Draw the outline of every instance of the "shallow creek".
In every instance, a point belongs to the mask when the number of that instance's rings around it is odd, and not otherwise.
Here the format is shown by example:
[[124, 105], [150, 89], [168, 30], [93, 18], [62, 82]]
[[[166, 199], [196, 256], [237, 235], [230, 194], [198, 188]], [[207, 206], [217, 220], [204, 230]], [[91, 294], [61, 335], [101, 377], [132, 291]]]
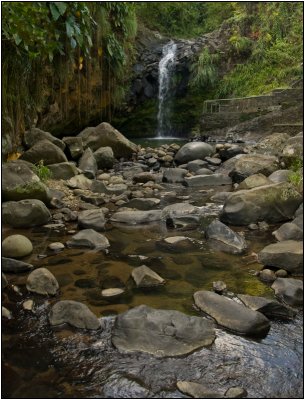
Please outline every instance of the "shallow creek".
[[[177, 197], [191, 195], [192, 204], [203, 207], [204, 217], [199, 228], [187, 230], [167, 229], [164, 223], [133, 227], [107, 225], [105, 233], [111, 244], [108, 253], [76, 249], [68, 249], [56, 254], [47, 249], [48, 244], [57, 241], [66, 242], [70, 236], [64, 231], [47, 231], [43, 228], [33, 228], [29, 230], [13, 230], [5, 228], [4, 237], [12, 233], [23, 233], [33, 241], [34, 253], [24, 261], [32, 263], [35, 267], [44, 266], [52, 272], [59, 282], [60, 292], [55, 298], [45, 298], [28, 294], [25, 285], [27, 274], [7, 275], [9, 282], [19, 287], [20, 294], [9, 288], [3, 296], [2, 304], [11, 310], [14, 318], [2, 322], [3, 371], [5, 378], [2, 391], [3, 397], [40, 398], [64, 397], [69, 398], [152, 398], [187, 398], [176, 389], [176, 380], [189, 380], [204, 384], [212, 389], [226, 389], [233, 386], [243, 386], [252, 398], [302, 398], [303, 338], [303, 323], [301, 311], [293, 322], [272, 321], [271, 329], [267, 337], [261, 340], [249, 339], [218, 329], [214, 344], [185, 357], [158, 359], [143, 353], [121, 353], [111, 345], [111, 329], [116, 315], [140, 304], [145, 304], [155, 308], [173, 309], [192, 315], [201, 315], [193, 306], [192, 294], [199, 289], [211, 290], [213, 281], [222, 280], [226, 282], [229, 292], [263, 296], [273, 298], [273, 291], [253, 274], [261, 267], [256, 263], [250, 263], [247, 257], [226, 254], [209, 247], [204, 237], [204, 226], [219, 214], [221, 206], [209, 203], [206, 193], [191, 193], [181, 186], [167, 185], [168, 191], [176, 190], [176, 197], [164, 196], [159, 207], [179, 201]], [[84, 302], [97, 316], [105, 319], [107, 328], [99, 332], [78, 331], [73, 329], [51, 329], [47, 320], [50, 304], [61, 299], [69, 299]], [[167, 280], [163, 287], [137, 290], [129, 277], [133, 267], [143, 264], [148, 266]], [[183, 253], [167, 252], [156, 247], [156, 241], [162, 238], [177, 235], [187, 236], [194, 239], [196, 245], [192, 251]], [[242, 228], [249, 246], [247, 254], [258, 251], [274, 240], [271, 233], [276, 227], [272, 226], [266, 231], [251, 231]], [[120, 297], [107, 300], [101, 296], [101, 288], [124, 287], [126, 292]], [[27, 298], [35, 299], [34, 313], [22, 309], [22, 302]], [[67, 230], [74, 229], [76, 225], [70, 224]]]

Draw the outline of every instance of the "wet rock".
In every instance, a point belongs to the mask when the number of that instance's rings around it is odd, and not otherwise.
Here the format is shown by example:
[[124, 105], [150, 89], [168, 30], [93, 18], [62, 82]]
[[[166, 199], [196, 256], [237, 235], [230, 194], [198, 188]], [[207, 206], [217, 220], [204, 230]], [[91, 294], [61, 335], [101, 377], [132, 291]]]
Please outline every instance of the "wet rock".
[[79, 169], [81, 169], [86, 177], [90, 179], [94, 179], [97, 171], [97, 164], [95, 158], [91, 149], [87, 148], [81, 157], [79, 161]]
[[220, 221], [233, 225], [248, 225], [252, 223], [256, 223], [263, 220], [269, 223], [283, 222], [291, 219], [300, 203], [302, 202], [302, 196], [290, 185], [286, 183], [279, 183], [246, 190], [242, 190], [231, 194], [226, 200], [222, 211], [220, 215]]
[[77, 159], [82, 155], [84, 150], [83, 147], [82, 138], [80, 137], [76, 137], [72, 136], [74, 137], [65, 137], [62, 139], [68, 148], [72, 159]]
[[30, 149], [23, 153], [20, 159], [36, 164], [42, 160], [45, 165], [60, 163], [68, 161], [63, 151], [57, 146], [48, 140], [41, 140], [35, 143]]
[[284, 269], [289, 272], [294, 273], [300, 273], [303, 268], [303, 242], [291, 240], [283, 241], [277, 243], [271, 244], [267, 246], [262, 250], [258, 254], [258, 258], [259, 262], [266, 266], [271, 266]]
[[215, 339], [215, 334], [212, 322], [203, 318], [195, 317], [186, 315], [177, 311], [153, 309], [143, 304], [117, 316], [114, 326], [112, 339], [112, 343], [120, 350], [127, 351], [142, 351], [152, 354], [157, 357], [170, 357], [188, 354], [198, 348], [212, 344]]
[[144, 265], [142, 265], [142, 266], [134, 268], [131, 274], [138, 288], [139, 287], [149, 287], [154, 286], [161, 285], [165, 283], [165, 280], [160, 276], [148, 267]]
[[42, 140], [47, 140], [51, 142], [58, 147], [63, 151], [66, 147], [65, 143], [48, 132], [46, 132], [38, 128], [32, 128], [29, 130], [25, 131], [24, 135], [23, 140], [25, 144], [28, 148], [32, 147], [36, 143]]
[[68, 247], [85, 248], [89, 248], [94, 249], [103, 250], [109, 247], [110, 245], [108, 239], [103, 235], [99, 233], [92, 229], [84, 229], [76, 234], [66, 243]]
[[61, 325], [65, 323], [77, 328], [95, 330], [99, 329], [104, 326], [97, 318], [89, 309], [87, 306], [79, 302], [74, 301], [70, 300], [64, 300], [56, 303], [52, 308], [49, 315], [49, 320], [51, 325], [54, 326]]
[[115, 298], [121, 295], [125, 292], [125, 290], [121, 288], [109, 288], [101, 291], [102, 296], [108, 298]]
[[284, 182], [288, 182], [288, 179], [291, 173], [291, 171], [289, 170], [276, 170], [271, 175], [270, 174], [268, 178], [271, 182], [276, 183]]
[[213, 284], [213, 288], [214, 292], [221, 294], [227, 290], [227, 284], [226, 286], [225, 282], [221, 281], [214, 281]]
[[112, 169], [116, 161], [111, 147], [107, 146], [108, 147], [101, 147], [93, 153], [96, 160], [97, 166], [100, 169]]
[[187, 216], [185, 215], [195, 214], [198, 210], [198, 208], [188, 203], [175, 203], [165, 207], [162, 211], [162, 217], [163, 219], [176, 217]]
[[33, 249], [33, 246], [30, 240], [26, 237], [22, 235], [11, 235], [7, 237], [2, 241], [2, 254], [4, 257], [15, 258], [21, 258], [26, 256], [32, 253]]
[[207, 163], [213, 166], [219, 166], [221, 164], [221, 160], [219, 158], [213, 157], [207, 157], [206, 156], [205, 161], [209, 162]]
[[265, 336], [268, 332], [270, 328], [269, 320], [261, 313], [251, 310], [243, 305], [239, 304], [233, 300], [209, 291], [197, 291], [194, 295], [195, 304], [204, 312], [214, 318], [218, 324], [228, 329], [243, 335], [256, 336]]
[[134, 198], [124, 205], [130, 208], [135, 208], [139, 210], [146, 211], [151, 209], [159, 205], [160, 203], [160, 199], [154, 198]]
[[23, 309], [28, 311], [32, 311], [34, 306], [34, 301], [31, 299], [24, 301], [22, 304]]
[[303, 288], [303, 281], [291, 278], [277, 278], [271, 287], [274, 291], [276, 296], [282, 301], [291, 306], [301, 306], [303, 303], [303, 295], [304, 297]]
[[162, 214], [161, 210], [153, 210], [149, 211], [120, 211], [116, 213], [114, 213], [110, 219], [111, 222], [123, 223], [131, 225], [142, 224], [144, 224], [156, 221], [160, 221], [161, 219], [161, 214]]
[[163, 173], [162, 182], [169, 183], [182, 183], [184, 182], [184, 178], [188, 172], [186, 169], [180, 168], [166, 168]]
[[272, 183], [265, 175], [261, 174], [255, 174], [248, 177], [239, 184], [238, 189], [239, 190], [246, 189], [250, 189], [261, 186], [267, 185]]
[[254, 296], [239, 294], [236, 296], [248, 307], [255, 311], [260, 312], [269, 318], [278, 318], [287, 319], [295, 317], [296, 312], [290, 308], [287, 307], [276, 301], [271, 299], [267, 299], [263, 297]]
[[262, 281], [267, 282], [271, 282], [275, 281], [276, 277], [275, 272], [269, 269], [263, 269], [263, 270], [259, 272], [259, 277]]
[[80, 174], [73, 177], [66, 182], [67, 186], [71, 188], [76, 189], [76, 188], [86, 190], [90, 190], [92, 185], [92, 180], [87, 178], [85, 175], [81, 174]]
[[65, 180], [70, 179], [70, 178], [79, 174], [79, 170], [73, 162], [61, 162], [63, 163], [58, 163], [50, 165], [48, 167], [52, 174], [52, 179], [57, 179], [57, 180], [61, 179]]
[[219, 150], [219, 155], [221, 160], [224, 161], [225, 161], [234, 157], [241, 154], [244, 154], [245, 152], [243, 148], [237, 145], [232, 145], [229, 147], [224, 147]]
[[2, 266], [2, 271], [10, 273], [14, 273], [25, 272], [33, 269], [33, 265], [17, 260], [10, 258], [3, 257], [1, 258]]
[[228, 389], [225, 393], [225, 397], [228, 398], [243, 398], [247, 397], [248, 393], [247, 392], [244, 388], [240, 387], [236, 386], [238, 387], [232, 387]]
[[181, 215], [177, 217], [173, 216], [173, 217], [170, 216], [166, 218], [166, 224], [167, 228], [171, 229], [188, 230], [192, 230], [197, 228], [200, 223], [200, 217], [197, 215]]
[[43, 225], [47, 223], [51, 218], [50, 212], [43, 202], [39, 200], [35, 199], [27, 199], [29, 200], [11, 201], [3, 203], [2, 208], [2, 222], [11, 226], [15, 228], [19, 228], [37, 226]]
[[303, 232], [296, 224], [287, 222], [289, 223], [287, 223], [283, 224], [280, 228], [273, 232], [272, 233], [278, 241], [283, 241], [290, 240], [301, 241], [303, 238]]
[[8, 282], [6, 277], [2, 271], [1, 276], [1, 288], [2, 290], [6, 288], [8, 286]]
[[214, 220], [207, 228], [205, 233], [208, 240], [212, 245], [216, 244], [217, 249], [226, 252], [234, 254], [242, 254], [246, 250], [247, 246], [245, 239], [243, 237], [236, 233], [227, 226], [218, 220]]
[[57, 251], [63, 250], [65, 247], [65, 245], [63, 243], [59, 242], [54, 242], [50, 244], [49, 243], [48, 247], [50, 250]]
[[204, 158], [213, 154], [213, 147], [208, 144], [204, 142], [190, 142], [181, 147], [178, 151], [175, 156], [175, 162], [176, 160], [180, 164], [199, 159], [204, 160]]
[[166, 251], [181, 252], [183, 252], [194, 249], [194, 244], [192, 240], [187, 237], [183, 236], [176, 236], [172, 237], [168, 237], [164, 239], [159, 241], [156, 243], [158, 247]]
[[48, 269], [44, 268], [38, 268], [30, 273], [27, 279], [26, 286], [28, 291], [43, 295], [55, 295], [59, 287], [57, 280], [54, 276]]
[[194, 398], [205, 399], [224, 398], [224, 393], [222, 392], [211, 389], [201, 384], [193, 382], [187, 381], [177, 381], [177, 387], [181, 392], [190, 396]]
[[78, 225], [82, 228], [86, 229], [87, 228], [91, 228], [97, 231], [101, 231], [104, 230], [106, 221], [105, 218], [103, 211], [101, 209], [98, 209], [94, 210], [86, 210], [79, 212], [78, 217]]
[[2, 317], [9, 319], [12, 319], [12, 315], [11, 311], [9, 311], [6, 307], [2, 306]]
[[191, 187], [210, 186], [231, 185], [232, 181], [230, 177], [226, 175], [215, 173], [214, 174], [204, 175], [196, 175], [185, 179], [186, 186]]

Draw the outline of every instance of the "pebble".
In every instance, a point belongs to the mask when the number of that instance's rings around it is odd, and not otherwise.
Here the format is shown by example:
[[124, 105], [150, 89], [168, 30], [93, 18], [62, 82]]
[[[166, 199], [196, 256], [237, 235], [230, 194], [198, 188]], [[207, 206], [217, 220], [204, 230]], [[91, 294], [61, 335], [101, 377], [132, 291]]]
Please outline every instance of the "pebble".
[[54, 242], [50, 244], [49, 243], [48, 247], [50, 250], [57, 251], [62, 250], [66, 247], [65, 246], [63, 243], [59, 242]]
[[12, 319], [12, 314], [8, 309], [3, 306], [2, 307], [2, 317], [9, 319]]
[[24, 301], [22, 305], [24, 310], [32, 311], [34, 305], [34, 301], [30, 299], [25, 301]]

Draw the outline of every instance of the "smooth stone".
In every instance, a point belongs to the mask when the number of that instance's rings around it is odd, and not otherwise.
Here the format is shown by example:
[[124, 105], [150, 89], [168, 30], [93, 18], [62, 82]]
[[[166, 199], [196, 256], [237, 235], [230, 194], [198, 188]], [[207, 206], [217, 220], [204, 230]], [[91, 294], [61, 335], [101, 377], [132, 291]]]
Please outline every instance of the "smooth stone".
[[228, 389], [225, 393], [225, 397], [228, 398], [243, 398], [247, 397], [248, 393], [247, 392], [244, 388], [240, 387], [236, 386], [238, 387], [232, 387]]
[[2, 257], [1, 259], [2, 267], [2, 271], [10, 273], [14, 273], [25, 272], [33, 269], [34, 268], [31, 264], [23, 262], [24, 261], [17, 260], [10, 258]]
[[8, 282], [6, 277], [2, 271], [1, 273], [1, 288], [2, 290], [6, 288], [8, 286]]
[[198, 142], [191, 142], [184, 145], [179, 149], [175, 156], [175, 162], [176, 160], [180, 164], [199, 159], [204, 161], [204, 158], [213, 154], [213, 147], [208, 144], [204, 142]]
[[274, 183], [287, 182], [288, 182], [289, 178], [290, 174], [291, 176], [291, 171], [289, 170], [278, 170], [276, 171], [275, 171], [271, 174], [268, 177], [268, 179]]
[[238, 190], [244, 190], [250, 189], [261, 186], [267, 185], [272, 183], [272, 181], [268, 179], [265, 175], [261, 174], [255, 174], [248, 177], [241, 182], [238, 187]]
[[199, 348], [210, 345], [214, 342], [215, 338], [214, 324], [209, 320], [199, 317], [189, 316], [177, 311], [169, 310], [160, 310], [141, 305], [117, 316], [114, 325], [112, 337], [112, 343], [120, 350], [131, 352], [136, 351], [140, 351], [152, 354], [157, 357], [170, 357], [188, 354]]
[[92, 183], [93, 181], [85, 176], [84, 174], [80, 174], [71, 178], [67, 181], [66, 182], [67, 186], [74, 189], [76, 188], [86, 190], [91, 190]]
[[213, 288], [214, 292], [221, 294], [225, 291], [227, 290], [227, 284], [226, 286], [225, 282], [221, 281], [214, 281], [213, 284]]
[[282, 301], [291, 306], [301, 306], [304, 300], [303, 285], [303, 281], [291, 278], [277, 278], [271, 287], [274, 291], [276, 296]]
[[302, 229], [299, 228], [296, 224], [288, 222], [288, 223], [283, 224], [282, 226], [272, 233], [277, 240], [280, 241], [292, 240], [299, 241], [303, 240], [304, 235]]
[[109, 169], [113, 168], [113, 166], [116, 160], [115, 160], [112, 148], [108, 146], [104, 147], [101, 147], [93, 153], [97, 163], [98, 168], [101, 169]]
[[12, 319], [12, 315], [11, 311], [9, 311], [6, 307], [2, 306], [2, 317], [9, 319]]
[[92, 183], [91, 187], [91, 191], [95, 193], [102, 193], [112, 195], [119, 195], [127, 191], [128, 187], [126, 184], [121, 184], [107, 185], [102, 181], [97, 180], [93, 180]]
[[145, 211], [149, 210], [154, 207], [158, 206], [160, 203], [160, 199], [154, 198], [134, 198], [125, 204], [126, 207], [135, 208], [139, 210]]
[[35, 199], [25, 199], [17, 202], [13, 201], [5, 202], [2, 205], [2, 222], [11, 226], [15, 228], [26, 228], [34, 226], [38, 226], [46, 224], [51, 218], [50, 212], [43, 202], [39, 200]]
[[34, 303], [35, 302], [31, 299], [24, 301], [22, 304], [23, 309], [28, 311], [32, 311], [33, 309]]
[[94, 249], [103, 250], [109, 247], [110, 245], [108, 239], [103, 235], [99, 233], [92, 229], [84, 229], [79, 232], [73, 236], [72, 237], [71, 239], [66, 242], [67, 246], [69, 247], [84, 248], [82, 247]]
[[162, 213], [162, 217], [163, 219], [176, 217], [180, 217], [192, 214], [198, 212], [198, 208], [188, 203], [175, 203], [167, 206], [163, 208]]
[[49, 243], [48, 247], [50, 250], [57, 251], [62, 250], [66, 247], [65, 246], [63, 243], [59, 242], [54, 242], [50, 244]]
[[230, 185], [232, 184], [232, 180], [229, 176], [217, 173], [212, 173], [214, 174], [204, 175], [196, 175], [185, 179], [186, 186], [190, 187], [211, 186]]
[[54, 326], [61, 325], [66, 323], [74, 327], [82, 329], [86, 329], [95, 330], [99, 329], [104, 326], [98, 319], [90, 310], [86, 305], [76, 301], [68, 300], [63, 300], [56, 303], [52, 308], [49, 315], [49, 320], [51, 325]]
[[270, 322], [264, 315], [258, 312], [251, 310], [243, 305], [239, 304], [233, 300], [209, 291], [199, 291], [194, 293], [194, 298], [196, 306], [216, 320], [219, 325], [240, 334], [252, 336], [266, 336], [270, 328]]
[[118, 288], [109, 288], [101, 291], [102, 296], [107, 297], [116, 297], [124, 293], [125, 292], [124, 289]]
[[138, 288], [139, 287], [149, 287], [154, 286], [161, 285], [165, 283], [165, 280], [155, 272], [148, 267], [144, 265], [142, 265], [142, 266], [134, 268], [131, 274]]
[[284, 278], [288, 276], [288, 272], [287, 271], [283, 269], [280, 269], [275, 272], [276, 277]]
[[79, 212], [78, 217], [78, 223], [79, 227], [86, 229], [89, 228], [93, 229], [97, 231], [101, 231], [104, 230], [106, 221], [105, 218], [103, 211], [101, 209], [98, 209], [94, 210], [86, 210]]
[[212, 175], [213, 173], [214, 172], [206, 168], [202, 168], [198, 169], [196, 172], [195, 170], [195, 175]]
[[224, 398], [224, 393], [219, 391], [216, 391], [198, 383], [187, 381], [177, 381], [177, 387], [181, 392], [194, 398], [205, 399]]
[[207, 157], [206, 156], [205, 161], [209, 162], [207, 163], [213, 166], [218, 166], [220, 165], [222, 161], [218, 158], [214, 157]]
[[169, 183], [183, 183], [184, 181], [184, 179], [188, 172], [186, 169], [180, 168], [166, 168], [163, 173], [162, 182]]
[[161, 220], [161, 214], [162, 214], [161, 210], [152, 210], [148, 211], [121, 211], [114, 213], [110, 219], [111, 222], [123, 223], [131, 225], [144, 224]]
[[156, 180], [156, 176], [153, 174], [149, 172], [141, 172], [133, 176], [133, 181], [136, 183], [145, 183], [150, 181], [155, 182]]
[[213, 245], [215, 244], [217, 249], [226, 252], [234, 254], [242, 254], [246, 250], [247, 246], [245, 239], [241, 236], [232, 230], [227, 226], [218, 220], [214, 220], [207, 228], [205, 232], [207, 238], [209, 242]]
[[30, 273], [27, 279], [26, 286], [28, 291], [43, 295], [55, 295], [59, 288], [58, 282], [52, 273], [48, 269], [44, 268], [38, 268]]
[[263, 269], [263, 270], [259, 272], [259, 277], [262, 281], [267, 282], [271, 282], [275, 281], [276, 277], [275, 272], [269, 269]]
[[17, 234], [15, 235], [11, 235], [5, 238], [2, 242], [2, 254], [4, 257], [13, 258], [21, 258], [26, 256], [32, 253], [33, 249], [33, 246], [30, 240], [26, 237], [22, 235]]

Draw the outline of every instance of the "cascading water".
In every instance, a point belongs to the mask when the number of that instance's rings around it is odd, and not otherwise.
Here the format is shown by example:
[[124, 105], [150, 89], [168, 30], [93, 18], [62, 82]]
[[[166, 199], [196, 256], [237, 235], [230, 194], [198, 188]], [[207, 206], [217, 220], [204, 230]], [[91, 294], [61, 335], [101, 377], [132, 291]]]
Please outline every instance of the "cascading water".
[[159, 102], [158, 115], [157, 117], [158, 121], [158, 137], [161, 138], [167, 136], [171, 133], [171, 128], [170, 121], [168, 117], [169, 113], [170, 101], [170, 86], [172, 73], [174, 69], [175, 63], [175, 58], [177, 45], [172, 41], [171, 41], [165, 45], [162, 50], [163, 57], [161, 59], [159, 63], [159, 91], [158, 98]]

